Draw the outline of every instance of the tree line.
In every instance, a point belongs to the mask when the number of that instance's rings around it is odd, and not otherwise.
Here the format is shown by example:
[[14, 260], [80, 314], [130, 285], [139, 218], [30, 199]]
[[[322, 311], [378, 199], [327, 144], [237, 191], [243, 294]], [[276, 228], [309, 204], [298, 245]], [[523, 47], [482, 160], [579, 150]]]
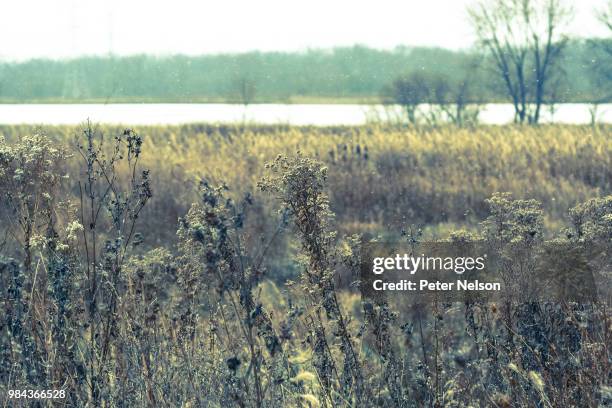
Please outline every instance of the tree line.
[[[509, 100], [487, 58], [480, 57], [473, 51], [456, 52], [437, 48], [417, 48], [399, 47], [393, 50], [378, 50], [360, 46], [327, 50], [310, 50], [302, 53], [260, 52], [197, 56], [93, 56], [67, 60], [38, 59], [20, 62], [0, 62], [0, 99], [7, 101], [82, 100], [93, 99], [110, 101], [132, 98], [189, 101], [201, 99], [223, 102], [288, 102], [305, 98], [378, 100], [382, 91], [397, 78], [404, 78], [415, 73], [429, 78], [444, 77], [456, 84], [471, 74], [476, 80], [470, 82], [472, 93], [489, 102], [504, 102]], [[610, 43], [603, 40], [583, 41], [568, 41], [560, 64], [564, 71], [559, 77], [559, 92], [556, 97], [559, 102], [593, 102], [603, 99], [603, 80], [594, 74], [597, 67], [610, 66], [610, 56], [602, 51], [599, 45]]]

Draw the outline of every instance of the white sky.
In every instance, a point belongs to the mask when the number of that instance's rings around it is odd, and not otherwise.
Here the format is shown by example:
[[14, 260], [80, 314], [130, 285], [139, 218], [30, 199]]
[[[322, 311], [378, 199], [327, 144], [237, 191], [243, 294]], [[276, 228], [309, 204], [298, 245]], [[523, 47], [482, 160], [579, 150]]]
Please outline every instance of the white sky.
[[[197, 54], [259, 50], [298, 50], [362, 44], [378, 48], [392, 48], [398, 45], [432, 45], [455, 49], [469, 47], [473, 42], [473, 34], [466, 18], [466, 7], [473, 0], [309, 0], [305, 1], [285, 0], [99, 0], [0, 0], [0, 59], [21, 60], [36, 57], [48, 57], [57, 58], [111, 53], [120, 55], [146, 53], [159, 55], [170, 54]], [[603, 7], [605, 0], [569, 0], [577, 13], [570, 31], [575, 36], [606, 36], [610, 33], [594, 19], [594, 10]]]

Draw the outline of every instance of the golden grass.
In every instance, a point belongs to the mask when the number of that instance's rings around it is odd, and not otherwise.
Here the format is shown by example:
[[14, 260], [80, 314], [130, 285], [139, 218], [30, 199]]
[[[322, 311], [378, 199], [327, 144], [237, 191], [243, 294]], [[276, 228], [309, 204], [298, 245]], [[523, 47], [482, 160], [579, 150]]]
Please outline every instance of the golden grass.
[[[561, 226], [569, 208], [580, 202], [610, 193], [612, 176], [612, 127], [562, 126], [483, 126], [472, 129], [449, 127], [422, 129], [367, 127], [346, 127], [328, 128], [273, 126], [225, 126], [188, 125], [158, 127], [146, 126], [135, 129], [144, 137], [143, 164], [151, 170], [156, 195], [149, 210], [163, 225], [176, 219], [195, 191], [194, 184], [200, 178], [227, 183], [235, 192], [254, 191], [267, 163], [279, 154], [301, 152], [307, 156], [317, 157], [329, 165], [329, 185], [332, 207], [342, 225], [349, 229], [397, 228], [401, 224], [412, 223], [433, 226], [440, 225], [443, 230], [459, 225], [469, 225], [485, 212], [484, 199], [497, 191], [510, 191], [517, 198], [535, 198], [544, 204], [548, 227]], [[71, 141], [80, 127], [45, 127], [45, 132], [61, 141]], [[34, 132], [35, 128], [26, 125], [0, 128], [8, 138]], [[99, 129], [110, 136], [117, 132], [118, 128], [103, 126]]]

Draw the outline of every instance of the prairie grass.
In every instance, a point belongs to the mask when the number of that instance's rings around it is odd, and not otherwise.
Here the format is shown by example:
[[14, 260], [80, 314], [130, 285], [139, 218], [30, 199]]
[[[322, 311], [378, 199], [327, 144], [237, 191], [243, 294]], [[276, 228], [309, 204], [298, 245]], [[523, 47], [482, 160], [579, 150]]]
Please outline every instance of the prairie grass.
[[[143, 139], [143, 154], [141, 163], [155, 173], [154, 188], [166, 193], [155, 198], [145, 211], [151, 215], [153, 234], [163, 240], [171, 238], [162, 229], [183, 214], [194, 197], [194, 187], [201, 177], [216, 183], [225, 182], [239, 195], [253, 187], [265, 172], [264, 164], [280, 154], [292, 154], [299, 151], [306, 156], [316, 158], [329, 167], [330, 204], [341, 229], [385, 229], [403, 223], [418, 224], [435, 234], [436, 226], [452, 225], [469, 226], [482, 218], [486, 211], [484, 200], [497, 190], [511, 192], [515, 198], [532, 198], [541, 202], [546, 211], [546, 225], [552, 229], [563, 226], [567, 209], [590, 198], [608, 195], [612, 189], [612, 127], [562, 126], [516, 127], [481, 126], [471, 130], [451, 127], [418, 129], [366, 127], [298, 128], [282, 126], [190, 126], [138, 127]], [[80, 127], [45, 127], [45, 133], [61, 143], [71, 144]], [[8, 140], [35, 131], [30, 126], [0, 128]], [[119, 128], [108, 127], [99, 130], [109, 134], [120, 132]]]
[[[555, 241], [593, 249], [594, 260], [609, 274], [612, 234], [612, 142], [609, 127], [480, 127], [473, 129], [325, 128], [184, 126], [139, 128], [137, 132], [110, 127], [98, 128], [45, 127], [46, 136], [28, 126], [0, 128], [6, 140], [0, 141], [1, 234], [0, 247], [0, 402], [17, 406], [194, 407], [462, 407], [466, 406], [535, 407], [604, 406], [612, 400], [610, 377], [610, 317], [606, 303], [527, 302], [518, 297], [501, 304], [439, 301], [406, 311], [382, 299], [375, 301], [362, 298], [358, 290], [361, 244], [367, 235], [412, 240], [478, 240], [505, 250], [529, 254], [539, 245]], [[61, 401], [8, 400], [8, 389], [65, 389], [68, 397]]]

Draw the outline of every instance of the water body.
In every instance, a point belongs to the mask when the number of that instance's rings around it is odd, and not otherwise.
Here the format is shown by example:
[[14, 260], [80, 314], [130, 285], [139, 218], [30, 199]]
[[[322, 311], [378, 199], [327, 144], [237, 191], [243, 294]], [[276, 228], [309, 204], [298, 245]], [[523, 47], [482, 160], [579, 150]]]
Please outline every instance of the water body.
[[[80, 124], [88, 119], [95, 123], [135, 125], [171, 125], [193, 123], [243, 123], [309, 125], [319, 126], [338, 125], [358, 125], [379, 121], [397, 121], [401, 117], [401, 107], [395, 106], [344, 104], [256, 104], [247, 106], [232, 104], [163, 104], [0, 104], [0, 124], [43, 124], [47, 125]], [[558, 104], [553, 111], [548, 107], [542, 108], [542, 122], [551, 122], [573, 124], [590, 124], [593, 114], [593, 106], [586, 104]], [[479, 115], [480, 123], [491, 124], [502, 124], [512, 122], [514, 114], [511, 104], [487, 104]], [[596, 113], [597, 123], [612, 123], [612, 104], [602, 104], [597, 107]]]

